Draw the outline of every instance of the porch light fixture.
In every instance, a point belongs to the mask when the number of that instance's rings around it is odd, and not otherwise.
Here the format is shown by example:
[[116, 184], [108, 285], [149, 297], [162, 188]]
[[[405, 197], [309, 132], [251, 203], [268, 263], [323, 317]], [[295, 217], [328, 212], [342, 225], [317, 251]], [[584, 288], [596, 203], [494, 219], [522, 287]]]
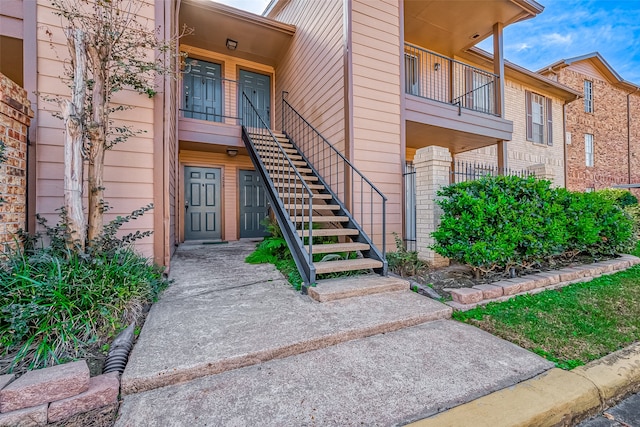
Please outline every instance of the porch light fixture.
[[226, 152], [229, 157], [233, 157], [237, 156], [238, 152], [238, 149], [234, 148], [228, 148], [227, 147]]
[[226, 41], [226, 47], [230, 50], [236, 50], [238, 43], [237, 41], [233, 40], [228, 38]]
[[434, 69], [435, 71], [439, 71], [441, 66], [441, 64], [439, 63], [435, 63], [434, 65]]

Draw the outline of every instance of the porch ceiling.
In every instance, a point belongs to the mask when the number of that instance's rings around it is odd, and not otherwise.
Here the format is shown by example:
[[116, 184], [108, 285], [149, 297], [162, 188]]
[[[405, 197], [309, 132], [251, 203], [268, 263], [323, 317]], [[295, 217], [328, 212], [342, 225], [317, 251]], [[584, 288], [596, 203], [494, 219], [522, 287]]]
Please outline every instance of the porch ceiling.
[[[286, 50], [295, 31], [295, 27], [290, 25], [214, 2], [210, 0], [182, 0], [180, 4], [179, 22], [180, 28], [186, 26], [194, 29], [194, 34], [181, 39], [181, 43], [219, 53], [225, 54], [268, 65], [275, 66]], [[229, 50], [226, 46], [226, 39], [231, 39], [238, 42], [236, 50]]]
[[444, 147], [448, 148], [452, 154], [457, 154], [463, 152], [496, 144], [498, 140], [494, 138], [426, 124], [419, 123], [411, 121], [406, 121], [406, 147], [417, 149], [433, 145]]
[[543, 7], [532, 0], [404, 0], [404, 23], [405, 41], [425, 47], [448, 56], [452, 56], [480, 42], [492, 34], [494, 24], [500, 22], [506, 26], [512, 23], [533, 17], [542, 12]]

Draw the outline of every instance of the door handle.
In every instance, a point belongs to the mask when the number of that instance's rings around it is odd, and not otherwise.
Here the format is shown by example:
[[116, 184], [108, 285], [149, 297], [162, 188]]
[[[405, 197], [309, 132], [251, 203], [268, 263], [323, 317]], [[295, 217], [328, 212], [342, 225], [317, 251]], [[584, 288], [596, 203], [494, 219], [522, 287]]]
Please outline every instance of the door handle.
[[189, 202], [187, 200], [185, 203], [185, 210], [188, 210], [189, 206]]

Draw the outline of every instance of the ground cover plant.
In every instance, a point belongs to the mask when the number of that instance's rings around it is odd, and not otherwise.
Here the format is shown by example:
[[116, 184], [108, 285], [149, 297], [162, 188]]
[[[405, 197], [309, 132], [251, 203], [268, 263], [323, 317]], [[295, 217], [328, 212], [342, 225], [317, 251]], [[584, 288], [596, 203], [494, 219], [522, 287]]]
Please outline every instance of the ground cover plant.
[[396, 251], [388, 252], [386, 256], [389, 270], [390, 271], [403, 277], [411, 277], [421, 275], [425, 273], [430, 269], [427, 263], [419, 259], [417, 251], [411, 251], [406, 249], [403, 242], [397, 233], [393, 233], [396, 247]]
[[570, 261], [579, 256], [587, 256], [592, 259], [611, 257], [628, 250], [633, 241], [632, 221], [621, 208], [623, 198], [625, 204], [633, 204], [635, 198], [600, 192], [588, 193], [570, 192], [561, 188], [552, 188], [550, 181], [512, 176], [488, 176], [477, 180], [454, 184], [439, 191], [439, 204], [443, 211], [439, 228], [433, 235], [436, 242], [433, 247], [436, 252], [452, 260], [473, 268], [477, 277], [497, 271], [519, 273], [538, 270], [542, 267]]
[[6, 258], [0, 266], [0, 374], [11, 372], [21, 373], [26, 370], [49, 366], [84, 357], [94, 349], [104, 347], [122, 329], [130, 323], [139, 319], [144, 309], [168, 284], [160, 269], [132, 249], [131, 243], [146, 234], [137, 232], [119, 238], [114, 235], [122, 224], [141, 215], [152, 207], [148, 206], [126, 217], [120, 217], [105, 226], [106, 232], [90, 255], [67, 249], [68, 233], [64, 220], [52, 228], [41, 219], [49, 243], [45, 246], [40, 236], [26, 237], [25, 245], [5, 252]]
[[[532, 351], [556, 363], [559, 368], [568, 369], [585, 364], [640, 340], [640, 265], [622, 272], [597, 278], [589, 282], [575, 284], [556, 290], [550, 290], [534, 295], [523, 295], [502, 303], [494, 303], [465, 312], [457, 312], [453, 314], [454, 319], [471, 324]], [[640, 257], [640, 244], [637, 244], [634, 254]]]
[[[274, 219], [266, 218], [263, 224], [269, 234], [264, 240], [259, 243], [254, 252], [247, 256], [245, 262], [252, 264], [271, 263], [285, 276], [290, 284], [298, 291], [302, 288], [303, 280], [298, 270], [278, 223]], [[335, 260], [336, 259], [351, 259], [356, 257], [354, 252], [344, 253], [320, 254], [313, 254], [314, 262]], [[339, 277], [352, 276], [369, 272], [365, 270], [350, 271], [337, 273], [317, 274], [317, 280], [327, 279]], [[337, 238], [333, 237], [313, 237], [313, 246], [322, 244], [337, 243]]]

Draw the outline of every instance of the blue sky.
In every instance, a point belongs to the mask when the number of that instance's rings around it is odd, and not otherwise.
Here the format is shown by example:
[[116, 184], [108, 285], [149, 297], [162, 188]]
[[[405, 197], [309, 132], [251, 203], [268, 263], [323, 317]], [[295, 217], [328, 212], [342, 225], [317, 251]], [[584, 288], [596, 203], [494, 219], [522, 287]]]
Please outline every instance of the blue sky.
[[[538, 0], [545, 8], [544, 12], [536, 17], [507, 27], [504, 32], [504, 42], [505, 58], [534, 71], [559, 60], [598, 51], [623, 79], [640, 85], [640, 0]], [[478, 46], [492, 52], [492, 42], [489, 38]]]
[[[610, 65], [626, 80], [640, 85], [640, 0], [538, 0], [545, 8], [544, 12], [535, 18], [506, 27], [504, 35], [505, 58], [534, 71], [559, 60], [581, 55], [596, 51], [600, 52]], [[223, 3], [258, 14], [263, 11], [269, 0], [216, 0]], [[492, 41], [489, 39], [479, 44], [481, 48], [492, 51]]]

